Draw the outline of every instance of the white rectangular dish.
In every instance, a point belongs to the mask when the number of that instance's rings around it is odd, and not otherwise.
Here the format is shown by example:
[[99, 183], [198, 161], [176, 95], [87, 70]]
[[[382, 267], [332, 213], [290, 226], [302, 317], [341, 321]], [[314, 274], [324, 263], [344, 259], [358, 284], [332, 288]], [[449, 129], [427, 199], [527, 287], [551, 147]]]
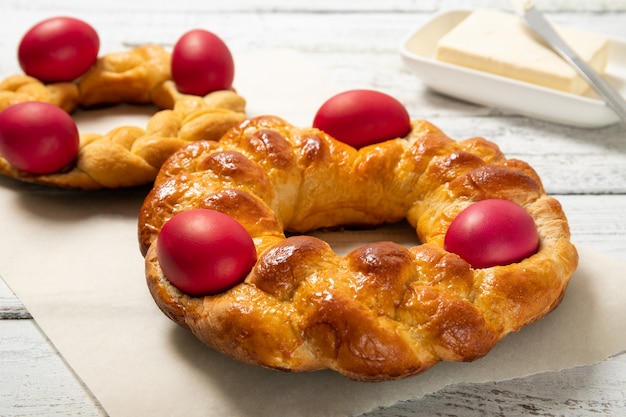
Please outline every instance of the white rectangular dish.
[[[583, 96], [564, 92], [513, 79], [438, 61], [434, 58], [438, 41], [473, 11], [469, 10], [451, 10], [440, 14], [407, 36], [401, 46], [401, 54], [404, 62], [428, 87], [445, 95], [486, 106], [500, 108], [514, 113], [539, 119], [578, 127], [591, 128], [606, 126], [618, 122], [620, 118], [599, 97], [593, 90]], [[610, 38], [609, 60], [603, 77], [626, 98], [626, 41]]]

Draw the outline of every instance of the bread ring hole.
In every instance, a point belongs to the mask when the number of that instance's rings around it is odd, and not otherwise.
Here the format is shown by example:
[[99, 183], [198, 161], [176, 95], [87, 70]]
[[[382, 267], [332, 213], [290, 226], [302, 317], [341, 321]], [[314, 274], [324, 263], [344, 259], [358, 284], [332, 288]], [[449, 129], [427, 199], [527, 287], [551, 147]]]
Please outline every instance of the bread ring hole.
[[73, 112], [72, 116], [77, 126], [80, 133], [93, 133], [104, 134], [117, 127], [124, 126], [136, 126], [144, 129], [150, 119], [158, 110], [156, 106], [148, 105], [137, 105], [122, 104], [113, 106], [94, 109], [78, 109]]
[[344, 256], [352, 251], [369, 243], [373, 243], [383, 241], [390, 241], [403, 246], [410, 248], [421, 244], [417, 236], [415, 229], [409, 225], [407, 221], [404, 220], [396, 223], [367, 228], [359, 228], [349, 227], [333, 230], [318, 230], [307, 233], [306, 234], [323, 240], [328, 243], [335, 253], [340, 256]]

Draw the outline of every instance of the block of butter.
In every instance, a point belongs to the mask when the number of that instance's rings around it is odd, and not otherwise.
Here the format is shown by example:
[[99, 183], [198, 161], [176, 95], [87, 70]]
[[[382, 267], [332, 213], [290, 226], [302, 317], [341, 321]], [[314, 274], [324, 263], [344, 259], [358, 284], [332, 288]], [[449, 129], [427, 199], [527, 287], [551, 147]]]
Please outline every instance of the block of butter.
[[[576, 94], [584, 94], [590, 86], [569, 64], [554, 52], [530, 30], [522, 19], [512, 14], [491, 10], [475, 10], [439, 40], [436, 50], [436, 60], [458, 65]], [[609, 43], [607, 38], [599, 35], [563, 27], [555, 27], [557, 31], [578, 55], [600, 73], [604, 72], [608, 59]]]

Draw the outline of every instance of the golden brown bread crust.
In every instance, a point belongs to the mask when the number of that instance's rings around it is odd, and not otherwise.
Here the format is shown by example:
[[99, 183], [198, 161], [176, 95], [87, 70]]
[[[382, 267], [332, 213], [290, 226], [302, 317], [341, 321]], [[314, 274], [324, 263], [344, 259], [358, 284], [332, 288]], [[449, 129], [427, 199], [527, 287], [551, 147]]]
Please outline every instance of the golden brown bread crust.
[[[178, 151], [163, 166], [141, 210], [138, 230], [141, 249], [145, 255], [147, 284], [159, 308], [175, 322], [191, 330], [199, 339], [219, 352], [244, 362], [287, 371], [303, 371], [331, 368], [354, 380], [375, 381], [402, 378], [422, 372], [440, 361], [470, 361], [484, 356], [503, 336], [545, 316], [559, 304], [579, 257], [569, 238], [569, 226], [559, 203], [546, 194], [535, 171], [523, 161], [506, 159], [495, 144], [479, 137], [456, 142], [428, 122], [415, 120], [407, 138], [392, 140], [357, 150], [332, 139], [318, 130], [297, 128], [274, 116], [254, 118], [229, 131], [219, 142], [198, 141]], [[244, 282], [219, 295], [192, 298], [173, 287], [162, 273], [155, 252], [157, 233], [173, 214], [193, 208], [217, 209], [234, 217], [252, 234], [259, 260]], [[474, 269], [458, 256], [442, 249], [445, 233], [454, 217], [471, 203], [488, 198], [504, 198], [521, 204], [534, 217], [541, 240], [537, 254], [511, 265]], [[392, 242], [371, 243], [340, 258], [326, 243], [311, 236], [285, 237], [285, 231], [297, 233], [341, 225], [379, 225], [405, 219], [415, 228], [422, 244], [410, 249]]]
[[0, 110], [14, 104], [29, 101], [39, 101], [49, 103], [57, 106], [69, 113], [75, 110], [78, 104], [79, 98], [79, 94], [77, 85], [73, 83], [56, 83], [45, 85], [36, 79], [32, 77], [24, 75], [14, 75], [6, 78], [0, 82]]
[[150, 184], [154, 179], [162, 163], [176, 150], [194, 140], [217, 140], [230, 128], [245, 120], [245, 100], [233, 91], [217, 91], [202, 97], [180, 94], [171, 80], [170, 68], [171, 54], [161, 47], [154, 45], [145, 45], [129, 51], [105, 55], [99, 58], [96, 64], [74, 83], [59, 83], [46, 85], [34, 78], [22, 75], [8, 77], [0, 83], [0, 110], [13, 104], [26, 101], [42, 101], [56, 105], [70, 113], [80, 106], [86, 108], [124, 103], [135, 104], [151, 104], [160, 109], [149, 121], [145, 129], [133, 126], [122, 126], [104, 134], [81, 134], [79, 152], [75, 164], [61, 172], [45, 175], [32, 175], [16, 169], [5, 159], [0, 156], [0, 173], [23, 181], [66, 188], [87, 189], [118, 188]]
[[99, 58], [94, 66], [82, 76], [78, 82], [78, 87], [80, 91], [80, 105], [87, 107], [121, 103], [147, 104], [152, 102], [152, 93], [159, 85], [171, 79], [170, 69], [171, 63], [171, 54], [161, 47], [156, 45], [144, 45], [132, 50], [109, 54]]

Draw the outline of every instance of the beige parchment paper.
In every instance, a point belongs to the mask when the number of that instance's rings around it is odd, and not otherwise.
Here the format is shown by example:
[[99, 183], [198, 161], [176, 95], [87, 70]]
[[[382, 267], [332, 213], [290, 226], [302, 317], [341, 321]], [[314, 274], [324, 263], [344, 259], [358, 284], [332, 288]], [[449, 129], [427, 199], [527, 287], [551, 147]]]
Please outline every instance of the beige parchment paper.
[[[223, 357], [205, 347], [189, 333], [170, 322], [156, 307], [147, 290], [144, 279], [143, 262], [137, 243], [137, 212], [148, 189], [138, 189], [89, 193], [58, 191], [23, 184], [0, 177], [0, 274], [28, 309], [50, 340], [111, 416], [350, 416], [407, 399], [416, 398], [456, 382], [479, 382], [503, 380], [599, 362], [626, 349], [626, 294], [621, 281], [626, 265], [586, 248], [580, 248], [581, 261], [561, 306], [545, 319], [509, 336], [484, 358], [472, 363], [442, 363], [422, 375], [400, 381], [380, 383], [356, 383], [329, 371], [301, 374], [290, 374], [244, 365]], [[281, 89], [270, 92], [256, 89], [252, 74], [240, 74], [240, 90], [257, 114], [264, 108], [271, 108], [295, 123], [306, 124], [326, 93], [331, 93], [322, 76], [291, 52], [275, 52], [274, 59], [289, 59], [293, 72], [256, 64], [256, 76], [263, 73], [283, 82]], [[340, 253], [369, 242], [387, 239], [410, 245], [416, 242], [412, 231], [401, 225], [371, 231], [336, 233], [321, 235]], [[317, 103], [294, 112], [295, 98], [287, 106], [280, 98], [292, 93], [294, 89], [310, 93], [308, 100]], [[103, 127], [107, 120], [89, 120], [88, 116], [84, 121], [91, 128]], [[306, 88], [297, 82], [302, 76], [307, 80]]]

